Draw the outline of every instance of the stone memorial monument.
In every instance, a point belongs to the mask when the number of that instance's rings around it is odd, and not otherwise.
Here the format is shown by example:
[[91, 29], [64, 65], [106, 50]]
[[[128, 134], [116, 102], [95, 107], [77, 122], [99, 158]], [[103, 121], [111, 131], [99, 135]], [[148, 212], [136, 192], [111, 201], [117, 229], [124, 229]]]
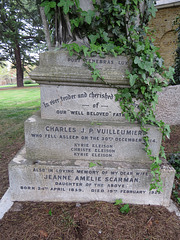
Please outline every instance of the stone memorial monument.
[[[40, 84], [41, 94], [41, 112], [30, 117], [25, 123], [25, 146], [9, 164], [9, 175], [11, 196], [13, 201], [62, 201], [71, 202], [106, 201], [113, 202], [117, 199], [122, 199], [124, 203], [164, 205], [169, 205], [171, 192], [175, 173], [174, 169], [164, 161], [161, 167], [161, 176], [163, 183], [163, 192], [159, 193], [155, 190], [149, 191], [151, 180], [150, 161], [143, 149], [143, 134], [138, 125], [127, 122], [121, 111], [119, 104], [115, 99], [116, 89], [104, 85], [101, 81], [93, 82], [91, 78], [91, 72], [84, 66], [82, 61], [74, 56], [69, 56], [68, 51], [62, 50], [46, 52], [40, 55], [40, 65], [31, 74], [31, 78]], [[102, 75], [107, 82], [123, 87], [129, 85], [125, 76], [125, 71], [132, 66], [127, 56], [111, 57], [105, 58], [95, 57], [85, 59], [89, 62], [96, 62], [97, 68], [101, 70]], [[158, 156], [161, 142], [161, 134], [156, 127], [150, 126], [149, 132], [150, 144], [153, 155]]]
[[[94, 83], [91, 79], [90, 72], [84, 67], [82, 62], [75, 57], [70, 57], [65, 50], [42, 53], [40, 59], [40, 66], [35, 69], [31, 74], [32, 79], [36, 80], [40, 84], [41, 92], [41, 113], [31, 116], [25, 123], [25, 146], [9, 164], [9, 172], [11, 196], [13, 201], [76, 201], [80, 202], [97, 200], [100, 201], [114, 201], [120, 198], [126, 203], [147, 204], [168, 205], [170, 200], [170, 195], [174, 177], [174, 169], [165, 162], [162, 164], [161, 175], [163, 182], [163, 192], [159, 194], [156, 190], [148, 191], [151, 181], [150, 166], [150, 162], [142, 147], [142, 132], [137, 124], [131, 124], [127, 122], [121, 112], [119, 105], [115, 100], [116, 89], [106, 87], [100, 82]], [[112, 83], [126, 85], [128, 84], [124, 76], [124, 72], [130, 65], [128, 58], [124, 57], [113, 58], [109, 57], [102, 60], [101, 58], [88, 58], [87, 61], [95, 61], [102, 72], [104, 78]], [[154, 155], [158, 154], [161, 141], [161, 135], [157, 128], [150, 126], [150, 130], [149, 134], [151, 147]], [[97, 166], [89, 167], [92, 163]]]

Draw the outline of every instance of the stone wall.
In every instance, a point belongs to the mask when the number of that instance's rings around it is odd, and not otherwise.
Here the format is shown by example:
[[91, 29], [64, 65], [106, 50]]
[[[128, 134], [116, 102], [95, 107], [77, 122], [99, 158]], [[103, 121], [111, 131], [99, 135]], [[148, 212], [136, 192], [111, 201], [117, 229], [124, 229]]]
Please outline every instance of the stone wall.
[[168, 67], [173, 65], [174, 63], [175, 56], [175, 52], [177, 48], [177, 34], [175, 30], [177, 26], [173, 25], [173, 22], [176, 18], [180, 12], [180, 4], [179, 6], [173, 7], [168, 7], [159, 9], [156, 13], [156, 18], [152, 19], [149, 25], [152, 31], [154, 28], [154, 35], [153, 37], [155, 40], [154, 44], [158, 47], [161, 49], [159, 51], [165, 62], [165, 66]]

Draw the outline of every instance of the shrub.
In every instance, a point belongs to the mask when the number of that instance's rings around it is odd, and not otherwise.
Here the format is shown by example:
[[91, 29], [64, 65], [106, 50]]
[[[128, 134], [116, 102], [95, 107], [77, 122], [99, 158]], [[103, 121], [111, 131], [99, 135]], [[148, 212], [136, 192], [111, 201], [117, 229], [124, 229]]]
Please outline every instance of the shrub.
[[176, 55], [175, 64], [174, 69], [175, 67], [174, 79], [174, 83], [171, 79], [170, 84], [171, 85], [176, 85], [180, 84], [180, 14], [176, 19], [174, 23], [175, 24], [179, 25], [178, 26], [176, 30], [178, 34], [178, 39], [177, 41], [178, 47], [176, 51]]
[[24, 84], [33, 84], [33, 81], [31, 80], [26, 80], [25, 79]]

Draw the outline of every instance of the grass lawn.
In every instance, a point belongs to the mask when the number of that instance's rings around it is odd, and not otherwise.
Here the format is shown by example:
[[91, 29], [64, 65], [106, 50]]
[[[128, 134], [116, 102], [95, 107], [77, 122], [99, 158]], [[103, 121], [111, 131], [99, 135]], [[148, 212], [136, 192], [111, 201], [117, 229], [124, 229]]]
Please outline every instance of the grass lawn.
[[40, 108], [40, 88], [20, 88], [22, 89], [14, 88], [16, 89], [6, 90], [0, 90], [0, 159], [2, 156], [2, 154], [9, 151], [11, 146], [12, 146], [17, 143], [22, 143], [24, 140], [24, 121], [34, 112], [38, 111]]
[[[12, 84], [8, 85], [4, 85], [0, 86], [0, 88], [6, 88], [13, 87], [17, 87], [17, 84]], [[24, 87], [39, 86], [39, 84], [35, 83], [31, 83], [33, 84], [24, 84]]]

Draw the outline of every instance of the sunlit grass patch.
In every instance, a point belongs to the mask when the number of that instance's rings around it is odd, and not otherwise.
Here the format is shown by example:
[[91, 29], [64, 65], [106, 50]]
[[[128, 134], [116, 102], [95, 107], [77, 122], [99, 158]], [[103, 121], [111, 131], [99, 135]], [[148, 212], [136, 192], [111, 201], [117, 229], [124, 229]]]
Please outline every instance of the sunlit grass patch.
[[5, 90], [1, 90], [0, 93], [0, 151], [6, 151], [6, 148], [11, 144], [12, 144], [17, 141], [21, 141], [22, 142], [24, 138], [24, 121], [35, 112], [39, 110], [40, 108], [40, 88], [20, 88], [22, 89]]

